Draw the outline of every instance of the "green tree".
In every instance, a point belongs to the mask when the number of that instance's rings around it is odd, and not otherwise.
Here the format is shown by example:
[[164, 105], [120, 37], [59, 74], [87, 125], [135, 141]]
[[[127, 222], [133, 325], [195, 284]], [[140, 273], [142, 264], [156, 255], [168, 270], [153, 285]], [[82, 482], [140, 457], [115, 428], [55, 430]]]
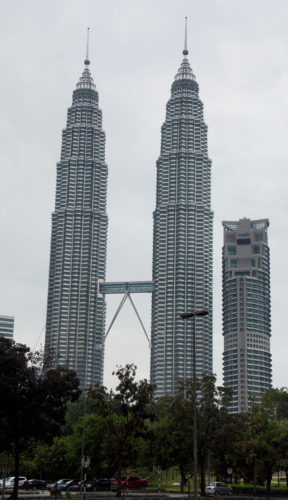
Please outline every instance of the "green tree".
[[174, 466], [178, 466], [181, 477], [181, 492], [183, 492], [186, 482], [191, 476], [193, 460], [193, 409], [189, 389], [185, 384], [180, 386], [179, 393], [173, 397], [166, 397], [162, 398], [158, 401], [156, 406], [157, 412], [157, 420], [152, 424], [154, 439], [150, 451], [150, 455], [153, 459], [156, 465], [163, 470]]
[[283, 420], [288, 419], [288, 390], [285, 386], [279, 389], [277, 388], [271, 388], [265, 391], [263, 398], [263, 404], [269, 409], [270, 407], [271, 417], [276, 419], [274, 420]]
[[44, 372], [41, 362], [41, 356], [32, 354], [27, 346], [19, 344], [4, 338], [0, 338], [0, 398], [1, 402], [0, 413], [0, 451], [5, 451], [14, 457], [14, 472], [15, 478], [12, 498], [18, 498], [19, 459], [31, 440], [51, 441], [65, 421], [66, 402], [76, 400], [79, 396], [79, 382], [74, 372], [63, 366]]
[[278, 390], [269, 390], [264, 396], [260, 405], [252, 401], [250, 412], [245, 414], [229, 414], [220, 418], [218, 428], [215, 434], [215, 445], [213, 450], [213, 454], [215, 469], [217, 476], [224, 478], [228, 467], [232, 468], [234, 475], [235, 483], [239, 473], [246, 483], [253, 482], [253, 487], [255, 495], [257, 485], [266, 483], [267, 491], [267, 495], [270, 495], [270, 490], [272, 475], [285, 461], [287, 454], [288, 435], [287, 432], [288, 427], [286, 420], [276, 420], [275, 403], [275, 394], [278, 395]]
[[145, 379], [138, 382], [135, 380], [136, 372], [136, 366], [133, 364], [128, 364], [124, 367], [119, 367], [117, 371], [112, 373], [119, 378], [119, 383], [116, 388], [116, 392], [111, 391], [109, 392], [102, 385], [90, 390], [90, 395], [97, 401], [98, 412], [102, 415], [105, 420], [107, 431], [109, 438], [107, 445], [113, 452], [111, 459], [115, 466], [117, 472], [118, 488], [116, 495], [121, 497], [121, 478], [123, 468], [131, 466], [131, 459], [133, 460], [137, 454], [136, 438], [141, 436], [144, 437], [150, 437], [150, 431], [149, 420], [152, 416], [148, 408], [153, 396], [154, 386]]
[[[189, 380], [179, 384], [179, 390], [177, 396], [163, 398], [157, 402], [158, 418], [153, 427], [155, 438], [152, 448], [152, 454], [157, 465], [164, 469], [174, 466], [178, 466], [181, 476], [181, 492], [192, 475], [193, 457], [193, 382]], [[216, 441], [216, 434], [218, 430], [220, 418], [224, 419], [224, 414], [228, 415], [226, 407], [231, 396], [229, 390], [221, 387], [216, 387], [216, 377], [212, 375], [207, 375], [197, 382], [197, 434], [198, 462], [201, 475], [201, 491], [205, 493], [205, 471], [208, 454], [212, 451]]]
[[[46, 479], [55, 479], [55, 470], [59, 476], [68, 477], [80, 477], [81, 469], [82, 443], [83, 435], [83, 417], [79, 417], [73, 425], [70, 433], [66, 434], [66, 425], [62, 431], [62, 435], [54, 438], [52, 444], [48, 445], [40, 443], [30, 452], [25, 454], [25, 458], [23, 462], [25, 469], [30, 471], [30, 474], [35, 475], [40, 469]], [[91, 461], [88, 471], [90, 477], [110, 477], [114, 474], [110, 464], [110, 454], [107, 445], [108, 440], [106, 424], [104, 420], [100, 415], [94, 414], [89, 414], [85, 416], [85, 453], [89, 456]]]
[[[100, 414], [91, 413], [81, 418], [74, 424], [72, 432], [69, 436], [66, 437], [66, 454], [69, 458], [69, 462], [74, 466], [78, 473], [80, 472], [80, 466], [82, 450], [82, 443], [84, 438], [85, 452], [90, 458], [89, 475], [92, 477], [110, 477], [113, 475], [113, 471], [110, 458], [111, 454], [110, 450], [107, 444], [109, 441], [109, 433], [105, 419]], [[83, 420], [85, 417], [85, 435], [83, 435]]]
[[286, 475], [286, 485], [288, 488], [288, 420], [277, 421], [281, 431], [281, 439], [280, 450], [279, 450], [281, 455], [280, 459], [278, 462], [278, 466], [277, 470], [284, 470]]
[[247, 465], [246, 456], [243, 444], [246, 440], [247, 414], [231, 414], [224, 411], [220, 411], [218, 417], [218, 424], [212, 442], [212, 457], [214, 469], [217, 479], [226, 479], [228, 467], [232, 469], [234, 478], [234, 482], [238, 483], [238, 476], [245, 477], [245, 473]]
[[207, 460], [214, 448], [218, 446], [217, 432], [222, 423], [228, 415], [227, 406], [231, 398], [231, 391], [225, 387], [216, 386], [216, 375], [204, 375], [198, 385], [199, 394], [197, 405], [197, 418], [198, 450], [199, 464], [201, 483], [201, 493], [205, 495], [205, 476]]
[[[285, 386], [281, 388], [271, 388], [266, 391], [265, 392], [262, 399], [262, 409], [265, 408], [270, 420], [275, 422], [276, 435], [271, 437], [270, 442], [274, 441], [278, 451], [280, 451], [280, 457], [276, 457], [275, 454], [269, 455], [269, 459], [274, 456], [273, 468], [275, 469], [274, 463], [277, 463], [278, 471], [280, 467], [286, 472], [286, 483], [288, 487], [288, 465], [287, 438], [288, 404], [288, 390]], [[265, 470], [269, 478], [269, 468], [268, 464], [265, 464]], [[281, 439], [277, 442], [280, 435]]]
[[252, 404], [250, 412], [248, 416], [248, 423], [245, 442], [246, 448], [246, 453], [248, 465], [252, 465], [253, 473], [253, 483], [254, 495], [256, 491], [257, 482], [266, 480], [267, 494], [269, 498], [271, 485], [272, 475], [282, 455], [281, 444], [283, 439], [281, 426], [275, 420], [271, 418], [271, 407], [262, 402], [262, 404]]
[[77, 401], [73, 402], [67, 402], [67, 409], [65, 417], [66, 422], [65, 425], [64, 433], [68, 434], [72, 433], [72, 430], [75, 423], [79, 421], [84, 415], [97, 414], [98, 410], [97, 405], [94, 398], [90, 397], [90, 393], [84, 390]]

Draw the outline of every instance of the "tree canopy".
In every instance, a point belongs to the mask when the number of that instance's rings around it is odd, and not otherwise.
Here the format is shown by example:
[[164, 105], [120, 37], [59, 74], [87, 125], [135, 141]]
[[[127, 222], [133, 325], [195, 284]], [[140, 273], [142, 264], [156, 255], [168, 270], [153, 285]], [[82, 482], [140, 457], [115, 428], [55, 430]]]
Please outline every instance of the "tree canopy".
[[154, 386], [145, 379], [137, 382], [135, 378], [137, 367], [133, 364], [126, 364], [126, 367], [119, 367], [117, 371], [112, 373], [118, 377], [119, 381], [115, 392], [109, 391], [102, 385], [90, 390], [90, 395], [97, 402], [98, 412], [104, 417], [107, 428], [108, 444], [113, 453], [110, 459], [114, 464], [117, 471], [118, 488], [117, 495], [121, 496], [121, 478], [123, 467], [130, 467], [131, 462], [137, 453], [137, 438], [145, 437], [150, 433], [149, 419], [153, 418], [150, 405], [152, 401]]
[[[90, 477], [117, 477], [120, 492], [121, 476], [129, 469], [136, 475], [144, 471], [151, 477], [169, 469], [179, 469], [182, 490], [193, 471], [193, 381], [187, 381], [179, 384], [179, 391], [175, 396], [153, 399], [154, 386], [145, 379], [136, 382], [136, 367], [133, 363], [117, 369], [113, 374], [119, 379], [115, 392], [99, 385], [89, 389], [78, 398], [80, 393], [75, 373], [62, 366], [52, 370], [44, 371], [40, 356], [31, 353], [27, 346], [0, 339], [0, 451], [8, 453], [15, 458], [14, 475], [19, 475], [19, 459], [21, 455], [21, 474], [36, 475], [40, 469], [46, 479], [56, 479], [55, 472], [61, 476], [80, 477], [81, 453], [89, 456], [91, 461], [88, 473]], [[231, 394], [226, 388], [216, 386], [215, 375], [208, 375], [197, 381], [197, 420], [198, 470], [201, 481], [201, 492], [205, 490], [206, 473], [210, 463], [214, 478], [225, 481], [232, 479], [237, 483], [240, 477], [247, 483], [257, 485], [266, 483], [269, 492], [272, 475], [275, 471], [284, 470], [288, 473], [288, 393], [286, 388], [268, 390], [263, 396], [261, 404], [252, 403], [250, 412], [246, 414], [230, 414], [226, 408]]]
[[80, 396], [79, 382], [75, 372], [62, 365], [52, 370], [44, 371], [39, 354], [30, 353], [30, 348], [25, 345], [16, 343], [0, 336], [0, 402], [0, 451], [4, 451], [14, 457], [15, 475], [13, 498], [17, 498], [18, 492], [19, 460], [21, 454], [32, 440], [50, 442], [65, 422], [66, 405], [68, 401], [74, 401]]

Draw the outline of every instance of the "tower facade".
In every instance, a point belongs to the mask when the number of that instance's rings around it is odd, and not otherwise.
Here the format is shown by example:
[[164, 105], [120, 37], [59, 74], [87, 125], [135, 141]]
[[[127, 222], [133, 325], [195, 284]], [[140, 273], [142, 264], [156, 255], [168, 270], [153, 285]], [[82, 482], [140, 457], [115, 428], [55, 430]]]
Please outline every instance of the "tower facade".
[[224, 230], [223, 259], [223, 324], [224, 346], [223, 362], [224, 370], [224, 387], [230, 387], [233, 391], [232, 400], [229, 408], [230, 412], [245, 412], [249, 410], [250, 400], [252, 396], [260, 403], [263, 390], [270, 388], [272, 376], [270, 346], [271, 327], [270, 320], [270, 265], [267, 232], [269, 224], [268, 219], [258, 220], [252, 220], [244, 218], [237, 221], [222, 222]]
[[166, 107], [166, 118], [162, 127], [160, 156], [157, 162], [157, 181], [156, 208], [154, 212], [153, 255], [153, 280], [155, 288], [152, 297], [151, 368], [151, 382], [157, 385], [156, 396], [173, 395], [177, 393], [179, 380], [193, 379], [193, 320], [184, 321], [178, 316], [184, 312], [193, 312], [205, 309], [209, 314], [204, 317], [196, 318], [196, 374], [199, 378], [205, 373], [212, 373], [212, 236], [213, 214], [210, 207], [211, 175], [211, 162], [208, 156], [207, 141], [207, 127], [203, 118], [203, 105], [199, 97], [199, 88], [187, 57], [188, 53], [185, 34], [184, 58], [171, 87], [171, 96]]
[[0, 315], [0, 336], [2, 336], [8, 339], [13, 340], [14, 326], [14, 317], [12, 316], [6, 316]]
[[62, 133], [62, 145], [60, 161], [57, 165], [56, 198], [55, 210], [52, 216], [52, 227], [45, 348], [45, 356], [52, 355], [52, 366], [56, 364], [65, 364], [76, 371], [82, 387], [102, 382], [103, 374], [104, 347], [103, 342], [105, 327], [105, 299], [97, 293], [98, 280], [105, 280], [107, 228], [106, 200], [107, 188], [107, 167], [105, 163], [105, 134], [102, 128], [102, 114], [98, 104], [98, 93], [89, 70], [88, 50], [84, 70], [73, 94], [72, 106], [68, 109], [67, 124]]

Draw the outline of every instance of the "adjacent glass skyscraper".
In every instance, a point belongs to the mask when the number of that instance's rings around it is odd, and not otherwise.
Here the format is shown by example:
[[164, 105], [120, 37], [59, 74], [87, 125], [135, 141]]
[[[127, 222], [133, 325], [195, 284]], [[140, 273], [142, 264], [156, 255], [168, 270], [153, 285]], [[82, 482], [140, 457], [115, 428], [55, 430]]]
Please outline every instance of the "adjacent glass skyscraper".
[[271, 331], [270, 316], [270, 268], [269, 251], [267, 234], [269, 223], [268, 219], [252, 220], [244, 218], [237, 221], [223, 221], [224, 234], [223, 257], [223, 324], [224, 346], [224, 387], [230, 387], [233, 391], [232, 401], [229, 408], [231, 412], [245, 412], [249, 410], [251, 396], [255, 398], [258, 404], [261, 400], [261, 395], [263, 391], [271, 387], [271, 365], [270, 342]]
[[207, 127], [203, 118], [203, 105], [198, 94], [199, 88], [187, 57], [188, 53], [185, 36], [184, 58], [172, 85], [171, 97], [166, 106], [166, 119], [162, 127], [161, 150], [157, 165], [157, 184], [156, 207], [154, 214], [153, 255], [153, 279], [155, 287], [152, 298], [152, 321], [151, 382], [157, 385], [156, 396], [173, 395], [178, 392], [178, 381], [193, 379], [193, 320], [184, 321], [178, 316], [184, 312], [193, 312], [204, 309], [208, 310], [209, 316], [196, 318], [196, 374], [199, 378], [204, 373], [212, 373], [212, 235], [213, 215], [210, 204], [211, 178], [211, 162], [208, 156], [207, 143]]
[[14, 324], [14, 317], [12, 316], [6, 316], [0, 315], [0, 336], [2, 336], [8, 339], [13, 340]]
[[105, 328], [105, 299], [97, 294], [98, 280], [105, 280], [107, 225], [106, 203], [107, 183], [107, 167], [105, 163], [105, 134], [102, 128], [102, 114], [98, 104], [98, 94], [89, 70], [89, 61], [87, 56], [83, 73], [73, 93], [72, 105], [68, 110], [67, 124], [62, 134], [62, 143], [61, 158], [57, 166], [56, 201], [55, 210], [52, 216], [52, 229], [45, 348], [46, 357], [51, 353], [54, 357], [53, 364], [67, 364], [69, 368], [75, 369], [80, 379], [82, 387], [96, 383], [102, 383], [104, 351], [103, 340]]

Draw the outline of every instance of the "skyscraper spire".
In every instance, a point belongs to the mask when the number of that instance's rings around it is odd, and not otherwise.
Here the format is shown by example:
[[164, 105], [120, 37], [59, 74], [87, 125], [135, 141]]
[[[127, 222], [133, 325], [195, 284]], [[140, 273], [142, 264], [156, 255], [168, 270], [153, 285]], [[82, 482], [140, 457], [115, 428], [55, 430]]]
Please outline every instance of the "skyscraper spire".
[[85, 66], [82, 74], [77, 85], [77, 88], [83, 88], [96, 89], [96, 87], [94, 83], [88, 66], [90, 65], [89, 54], [89, 32], [90, 28], [88, 26], [87, 31], [87, 38], [86, 53], [86, 57], [84, 61]]
[[189, 52], [188, 53], [187, 44], [187, 17], [185, 17], [185, 31], [184, 46], [183, 55], [186, 56], [187, 56]]
[[85, 65], [89, 65], [90, 64], [89, 55], [89, 32], [90, 28], [88, 26], [87, 31], [87, 40], [86, 53], [86, 57], [84, 63]]
[[196, 80], [196, 78], [190, 65], [187, 57], [189, 52], [188, 53], [187, 44], [187, 17], [185, 17], [185, 28], [184, 45], [184, 49], [182, 53], [184, 56], [183, 60], [179, 69], [175, 77], [175, 80], [181, 80], [185, 79]]

